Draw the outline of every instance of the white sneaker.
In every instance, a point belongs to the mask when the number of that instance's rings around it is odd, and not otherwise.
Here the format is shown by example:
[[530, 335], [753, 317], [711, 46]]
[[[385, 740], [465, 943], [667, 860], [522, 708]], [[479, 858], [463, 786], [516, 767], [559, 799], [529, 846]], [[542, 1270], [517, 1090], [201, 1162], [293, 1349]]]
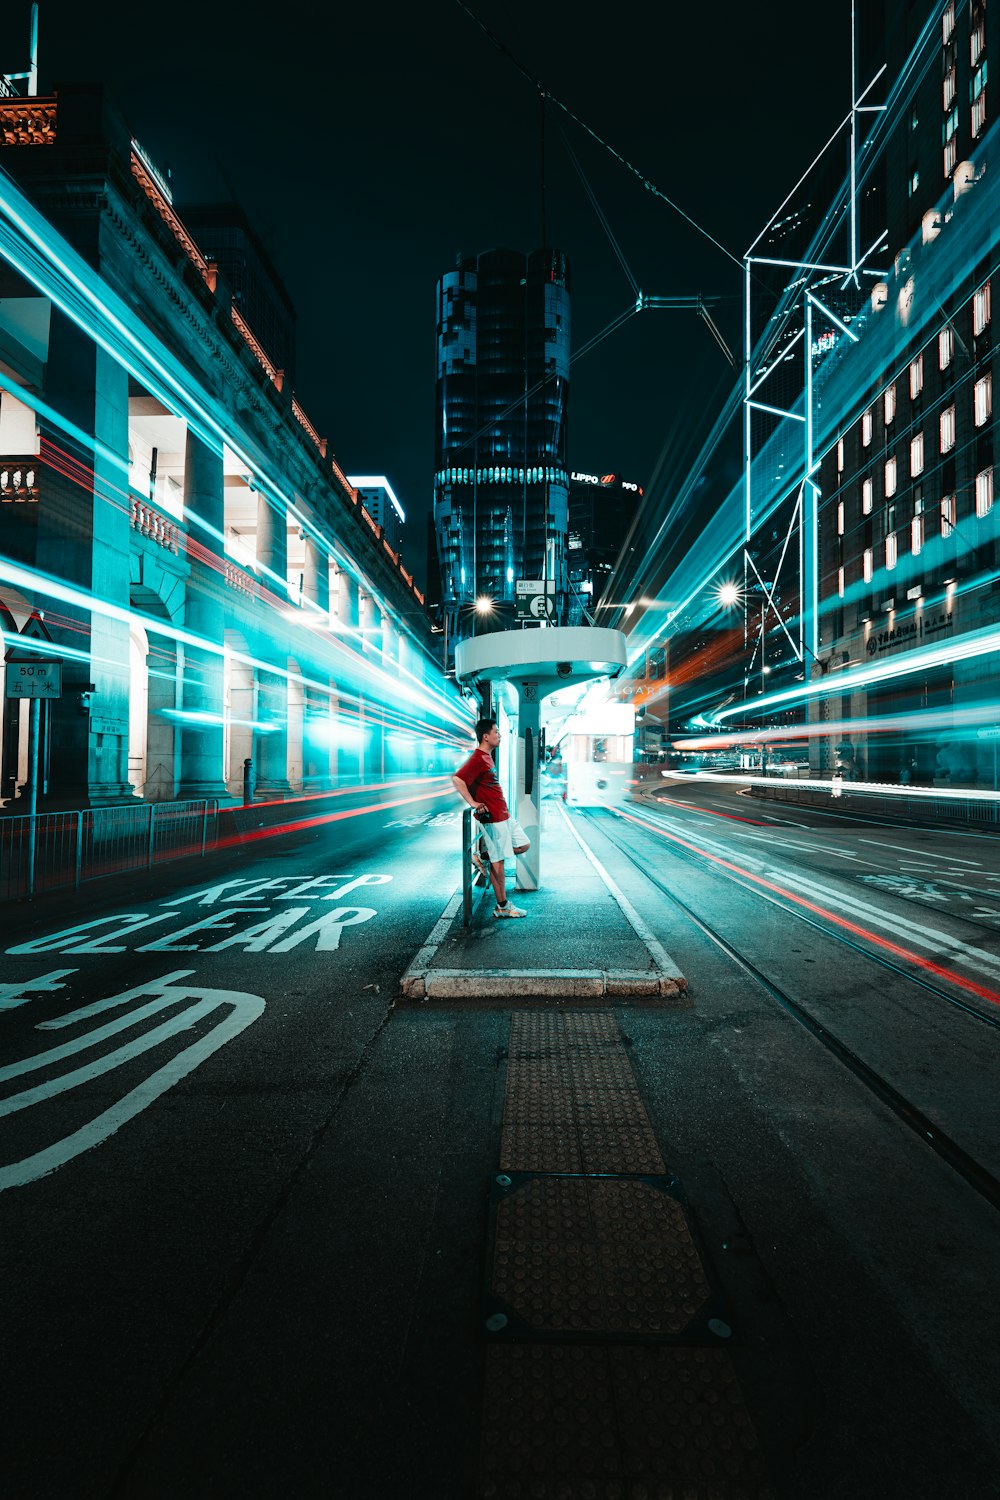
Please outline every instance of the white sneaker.
[[526, 916], [525, 910], [518, 908], [509, 901], [505, 906], [496, 905], [493, 912], [494, 918], [521, 918]]

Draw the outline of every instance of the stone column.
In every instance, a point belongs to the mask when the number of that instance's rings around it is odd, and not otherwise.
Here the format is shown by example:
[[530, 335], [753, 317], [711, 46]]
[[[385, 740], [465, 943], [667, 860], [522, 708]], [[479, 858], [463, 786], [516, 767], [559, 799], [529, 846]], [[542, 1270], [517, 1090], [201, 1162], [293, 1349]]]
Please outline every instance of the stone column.
[[[5, 551], [95, 599], [128, 609], [130, 601], [130, 508], [120, 500], [128, 463], [128, 377], [123, 368], [53, 307], [44, 395], [50, 405], [96, 440], [93, 484], [77, 485], [51, 468], [42, 469], [42, 502], [32, 508], [32, 534], [7, 525]], [[48, 704], [50, 745], [48, 805], [83, 808], [130, 801], [134, 793], [128, 779], [130, 654], [129, 625], [88, 607], [59, 601], [49, 628], [54, 643], [66, 646], [62, 697]], [[40, 590], [36, 596], [38, 607], [47, 611], [53, 602]], [[64, 445], [66, 436], [57, 428], [53, 440]], [[81, 650], [89, 659], [76, 659]]]
[[[224, 678], [222, 654], [185, 645], [183, 660], [182, 691], [181, 777], [178, 795], [183, 798], [219, 798], [229, 801], [224, 764]], [[191, 533], [219, 559], [224, 519], [224, 482], [222, 454], [211, 449], [188, 429], [185, 448], [184, 507], [205, 521], [208, 529], [190, 524]], [[185, 624], [188, 631], [220, 649], [224, 639], [224, 585], [220, 568], [193, 556], [187, 588]]]
[[276, 511], [276, 503], [258, 492], [257, 503], [256, 558], [262, 585], [284, 602], [287, 598], [287, 521], [284, 511]]
[[325, 616], [329, 614], [330, 601], [329, 596], [329, 570], [327, 556], [321, 546], [307, 535], [304, 540], [305, 556], [303, 574], [303, 598]]
[[279, 674], [258, 669], [257, 718], [260, 727], [255, 736], [256, 799], [264, 801], [290, 797], [294, 794], [287, 775], [287, 723], [288, 701], [287, 679]]

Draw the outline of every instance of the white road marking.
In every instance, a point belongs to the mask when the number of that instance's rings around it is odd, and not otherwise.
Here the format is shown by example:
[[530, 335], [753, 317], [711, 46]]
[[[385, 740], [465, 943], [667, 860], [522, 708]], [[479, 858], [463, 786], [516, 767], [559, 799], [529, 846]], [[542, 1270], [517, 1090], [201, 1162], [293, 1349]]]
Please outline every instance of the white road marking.
[[62, 981], [68, 976], [76, 972], [76, 968], [53, 970], [44, 975], [22, 981], [0, 984], [0, 1011], [14, 1008], [28, 1002], [35, 993], [53, 992], [66, 987]]
[[648, 925], [642, 919], [573, 825], [561, 804], [557, 804], [557, 808], [567, 825], [570, 832], [604, 883], [631, 926], [652, 957], [657, 968], [665, 975], [676, 975], [680, 972], [675, 962], [666, 952]]
[[[908, 846], [898, 846], [883, 840], [875, 840], [859, 837], [858, 842], [879, 847], [891, 848], [907, 854], [912, 857], [917, 856], [917, 851]], [[967, 864], [978, 866], [980, 862], [976, 861], [963, 860], [950, 855], [948, 857], [950, 863]], [[928, 853], [925, 858], [934, 858], [933, 853]]]
[[182, 982], [194, 971], [183, 970], [62, 1017], [58, 1024], [69, 1025], [143, 994], [159, 996], [152, 1003], [82, 1037], [0, 1072], [0, 1078], [43, 1068], [152, 1013], [180, 1001], [193, 1001], [163, 1025], [92, 1063], [6, 1100], [0, 1112], [11, 1113], [42, 1101], [108, 1071], [195, 1024], [221, 1006], [231, 1007], [231, 1013], [134, 1089], [87, 1124], [48, 1147], [0, 1169], [0, 1191], [24, 1185], [50, 1173], [110, 1137], [261, 1015], [266, 1005], [261, 996], [235, 991], [192, 987]]

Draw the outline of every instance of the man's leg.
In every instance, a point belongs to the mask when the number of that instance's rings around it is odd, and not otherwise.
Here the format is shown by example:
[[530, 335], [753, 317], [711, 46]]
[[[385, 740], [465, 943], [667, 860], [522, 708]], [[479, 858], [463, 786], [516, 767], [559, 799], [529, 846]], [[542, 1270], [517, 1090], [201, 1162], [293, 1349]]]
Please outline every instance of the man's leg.
[[503, 905], [506, 900], [505, 869], [504, 860], [490, 863], [490, 878], [498, 905]]

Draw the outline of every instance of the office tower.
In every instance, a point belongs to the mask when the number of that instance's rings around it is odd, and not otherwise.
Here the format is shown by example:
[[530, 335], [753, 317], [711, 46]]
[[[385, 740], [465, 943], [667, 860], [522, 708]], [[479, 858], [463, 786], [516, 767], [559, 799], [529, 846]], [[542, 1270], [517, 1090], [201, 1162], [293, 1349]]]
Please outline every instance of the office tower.
[[405, 521], [405, 513], [388, 480], [384, 475], [376, 476], [348, 476], [348, 483], [357, 490], [362, 503], [377, 525], [381, 526], [384, 538], [392, 549], [398, 553], [402, 542], [402, 527]]
[[458, 259], [455, 269], [442, 277], [437, 288], [436, 462], [434, 508], [443, 601], [452, 641], [482, 629], [506, 628], [513, 620], [517, 580], [545, 580], [551, 595], [554, 619], [565, 617], [567, 586], [568, 475], [565, 456], [570, 338], [570, 288], [567, 256], [554, 249], [542, 249], [528, 255], [503, 249]]
[[598, 623], [593, 614], [601, 602], [606, 585], [624, 544], [643, 493], [642, 486], [613, 472], [598, 474], [575, 469], [570, 474], [568, 546], [569, 598], [566, 623], [573, 625], [585, 624], [588, 616]]
[[262, 242], [242, 209], [235, 203], [186, 205], [179, 209], [180, 215], [193, 234], [202, 253], [215, 262], [232, 290], [234, 306], [268, 359], [290, 387], [295, 383], [296, 313], [290, 298]]

